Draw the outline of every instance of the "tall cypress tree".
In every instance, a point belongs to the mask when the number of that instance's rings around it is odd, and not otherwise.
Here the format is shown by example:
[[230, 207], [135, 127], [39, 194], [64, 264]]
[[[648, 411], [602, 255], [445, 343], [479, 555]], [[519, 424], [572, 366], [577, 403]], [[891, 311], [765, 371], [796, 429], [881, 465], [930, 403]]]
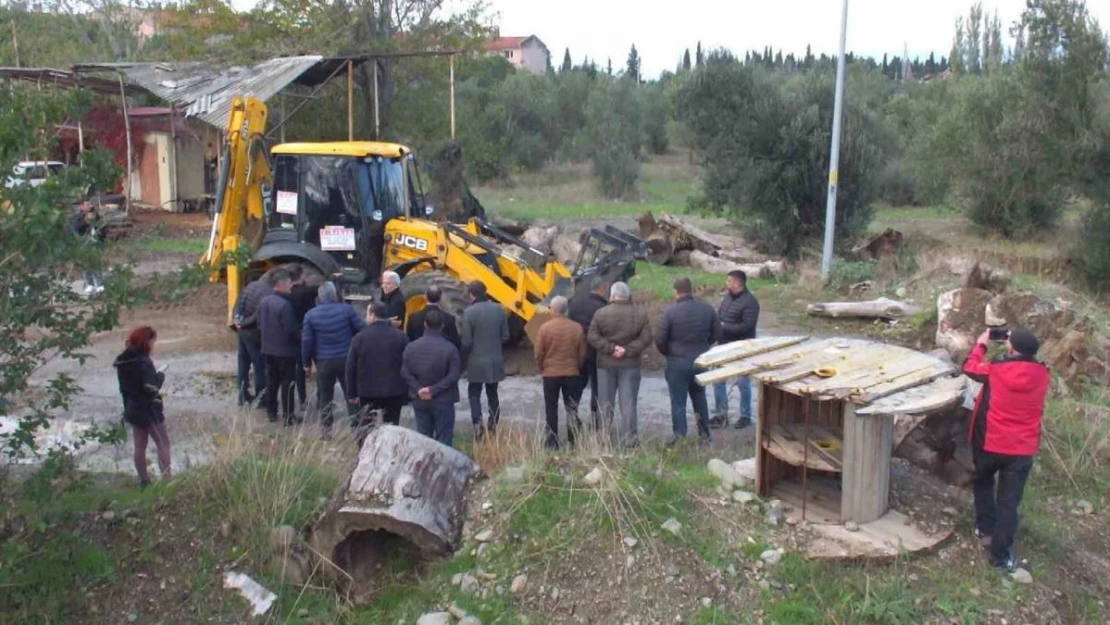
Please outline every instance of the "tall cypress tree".
[[689, 48], [687, 48], [684, 53], [681, 66], [683, 71], [687, 71], [687, 72], [691, 70], [691, 57]]
[[696, 58], [695, 56], [696, 67], [701, 67], [704, 62], [704, 57], [701, 44], [699, 40], [696, 47]]
[[560, 73], [565, 73], [569, 72], [573, 69], [573, 65], [568, 46], [565, 50], [564, 57], [560, 69]]
[[635, 45], [633, 43], [627, 61], [626, 76], [638, 83], [640, 82], [641, 70], [641, 60]]

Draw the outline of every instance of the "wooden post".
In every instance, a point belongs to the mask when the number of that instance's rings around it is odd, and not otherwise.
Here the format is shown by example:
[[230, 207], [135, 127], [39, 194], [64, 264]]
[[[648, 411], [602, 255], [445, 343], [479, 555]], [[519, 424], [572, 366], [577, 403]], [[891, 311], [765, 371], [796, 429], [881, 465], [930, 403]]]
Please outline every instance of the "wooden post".
[[80, 118], [77, 121], [78, 145], [79, 149], [78, 160], [79, 163], [82, 162], [84, 149], [85, 149], [84, 144], [83, 129], [82, 124]]
[[455, 118], [455, 95], [454, 72], [454, 66], [455, 56], [453, 53], [449, 58], [450, 77], [449, 79], [450, 101], [450, 136], [453, 141], [456, 135], [455, 131], [456, 127]]
[[890, 464], [892, 453], [893, 416], [856, 416], [854, 404], [844, 401], [844, 428], [841, 520], [862, 524], [876, 520], [888, 511]]
[[374, 119], [374, 140], [380, 140], [380, 124], [379, 101], [379, 75], [378, 60], [375, 56], [373, 60], [374, 65], [373, 80], [373, 97]]
[[21, 63], [18, 45], [18, 41], [16, 27], [15, 28], [14, 20], [10, 20], [10, 26], [11, 32], [14, 51], [15, 61], [16, 67], [19, 68], [21, 67]]
[[170, 175], [171, 191], [170, 195], [171, 205], [171, 212], [177, 212], [178, 207], [176, 206], [180, 200], [178, 189], [178, 166], [177, 159], [178, 155], [176, 141], [177, 137], [176, 132], [176, 112], [175, 105], [171, 102], [170, 109], [170, 124], [171, 134], [170, 157]]
[[353, 61], [349, 58], [347, 61], [347, 101], [348, 141], [354, 141], [353, 124]]
[[132, 146], [131, 129], [129, 120], [124, 81], [122, 71], [118, 75], [121, 97], [122, 109], [125, 126], [126, 154], [127, 161], [126, 166], [126, 179], [124, 192], [125, 200], [125, 212], [129, 212], [131, 199], [132, 169]]
[[286, 143], [285, 127], [286, 113], [285, 102], [286, 102], [284, 93], [280, 97], [281, 120], [280, 131], [280, 143]]

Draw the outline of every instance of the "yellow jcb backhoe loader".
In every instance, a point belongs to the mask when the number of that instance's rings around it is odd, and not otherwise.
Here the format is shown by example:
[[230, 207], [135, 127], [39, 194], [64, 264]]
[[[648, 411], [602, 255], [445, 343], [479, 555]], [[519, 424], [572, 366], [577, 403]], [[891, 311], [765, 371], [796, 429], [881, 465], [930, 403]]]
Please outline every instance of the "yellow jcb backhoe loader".
[[545, 303], [557, 295], [571, 296], [597, 275], [608, 281], [628, 280], [646, 249], [639, 238], [611, 227], [588, 230], [574, 271], [476, 215], [463, 224], [438, 223], [434, 207], [426, 204], [414, 156], [404, 145], [376, 142], [287, 143], [267, 149], [264, 134], [268, 109], [260, 99], [252, 97], [234, 99], [225, 139], [210, 244], [201, 262], [213, 267], [213, 280], [228, 284], [228, 322], [243, 285], [278, 265], [297, 262], [310, 272], [310, 285], [331, 279], [347, 301], [366, 301], [378, 294], [378, 280], [385, 269], [399, 273], [408, 316], [424, 307], [424, 291], [434, 283], [444, 291], [442, 306], [458, 318], [467, 303], [465, 284], [476, 279], [486, 285], [490, 297], [508, 309], [513, 342], [534, 331], [546, 316]]

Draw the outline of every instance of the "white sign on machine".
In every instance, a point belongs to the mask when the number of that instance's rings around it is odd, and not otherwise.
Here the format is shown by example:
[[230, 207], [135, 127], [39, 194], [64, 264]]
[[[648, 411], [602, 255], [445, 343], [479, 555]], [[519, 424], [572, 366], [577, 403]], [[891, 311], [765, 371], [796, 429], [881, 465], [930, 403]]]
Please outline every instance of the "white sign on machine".
[[320, 246], [323, 251], [354, 251], [356, 248], [356, 239], [354, 229], [340, 226], [324, 226], [320, 231]]
[[280, 214], [297, 215], [298, 198], [296, 192], [286, 191], [278, 191], [276, 199], [276, 212]]

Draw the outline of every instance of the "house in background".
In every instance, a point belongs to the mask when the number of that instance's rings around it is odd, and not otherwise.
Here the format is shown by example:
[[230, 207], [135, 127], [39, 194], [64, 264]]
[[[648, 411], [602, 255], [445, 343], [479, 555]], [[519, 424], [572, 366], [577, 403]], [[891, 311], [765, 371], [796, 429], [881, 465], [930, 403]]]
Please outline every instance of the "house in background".
[[549, 66], [550, 52], [543, 42], [535, 35], [516, 37], [502, 37], [496, 32], [494, 37], [486, 42], [484, 49], [488, 52], [503, 55], [515, 68], [538, 74], [544, 74]]
[[142, 148], [136, 156], [136, 165], [130, 181], [130, 192], [132, 200], [143, 205], [175, 211], [187, 211], [201, 209], [206, 199], [206, 170], [208, 163], [204, 133], [188, 122], [179, 111], [171, 122], [171, 109], [159, 107], [137, 107], [127, 111], [136, 130], [142, 133]]

